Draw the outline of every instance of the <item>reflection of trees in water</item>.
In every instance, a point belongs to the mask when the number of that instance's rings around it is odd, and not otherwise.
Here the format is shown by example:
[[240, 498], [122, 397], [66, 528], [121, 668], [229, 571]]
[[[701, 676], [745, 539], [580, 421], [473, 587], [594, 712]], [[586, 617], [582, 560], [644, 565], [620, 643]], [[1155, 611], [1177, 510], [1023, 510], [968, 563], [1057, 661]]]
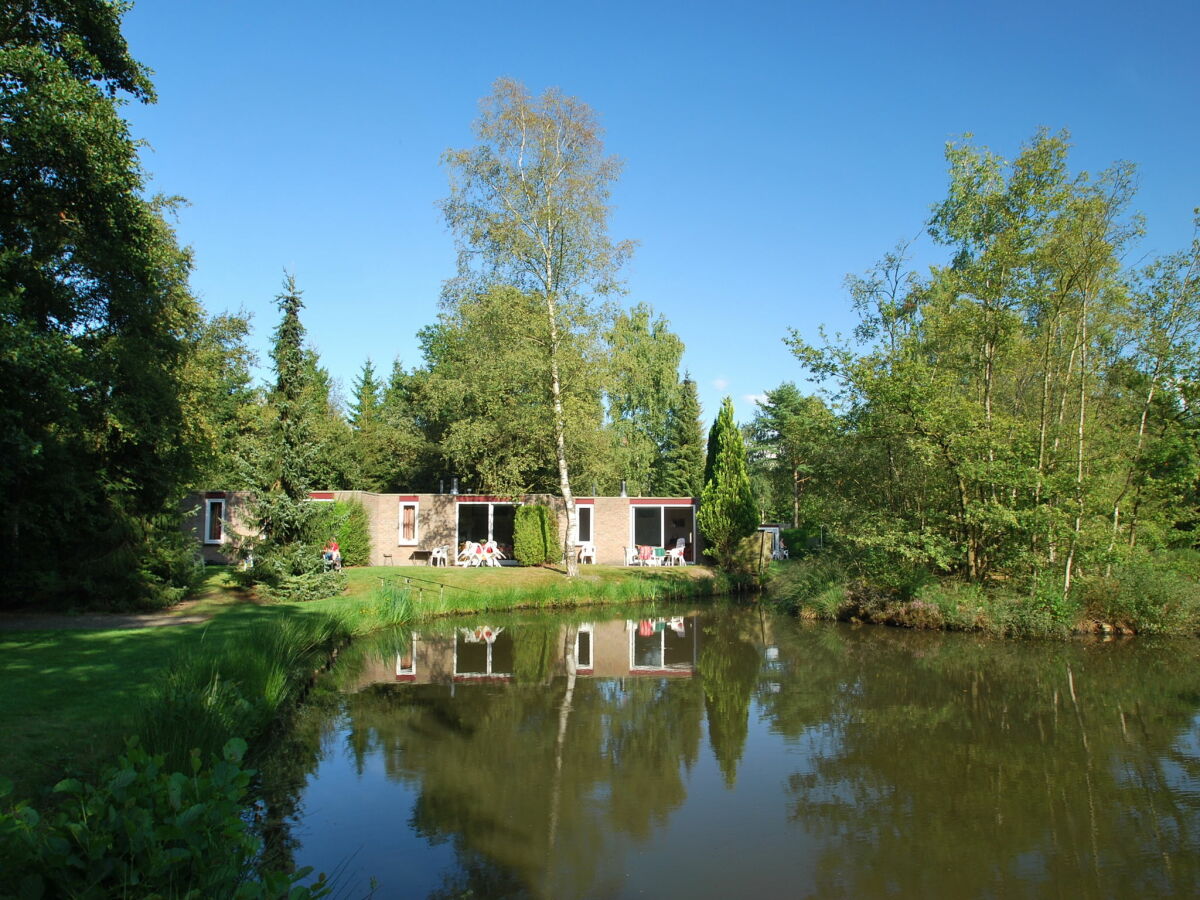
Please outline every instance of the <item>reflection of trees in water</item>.
[[1156, 646], [1002, 644], [953, 636], [793, 627], [780, 629], [783, 691], [761, 697], [780, 732], [806, 743], [808, 766], [791, 777], [792, 820], [827, 842], [816, 880], [823, 895], [871, 896], [903, 890], [953, 896], [1003, 895], [1030, 891], [1050, 895], [1138, 896], [1193, 892], [1200, 884], [1196, 744], [1178, 740], [1195, 722], [1194, 676], [1197, 648], [1186, 647], [1187, 660]]
[[699, 670], [702, 677], [707, 721], [710, 742], [727, 787], [732, 788], [736, 781], [737, 766], [741, 758], [747, 736], [750, 700], [756, 685], [761, 664], [760, 650], [746, 635], [755, 633], [759, 626], [757, 615], [748, 611], [727, 610], [707, 622], [699, 660]]
[[507, 885], [501, 894], [521, 893], [508, 889], [514, 884], [539, 895], [603, 892], [604, 879], [618, 876], [598, 869], [612, 842], [623, 835], [645, 839], [686, 797], [682, 774], [697, 758], [700, 732], [698, 687], [691, 679], [629, 679], [622, 682], [576, 679], [570, 700], [569, 721], [559, 747], [558, 735], [567, 679], [557, 677], [548, 689], [488, 684], [456, 685], [454, 691], [439, 685], [381, 686], [346, 699], [351, 741], [382, 756], [388, 776], [413, 783], [420, 791], [411, 826], [430, 841], [452, 840], [462, 869], [447, 882], [446, 891], [471, 888], [490, 896], [487, 885]]

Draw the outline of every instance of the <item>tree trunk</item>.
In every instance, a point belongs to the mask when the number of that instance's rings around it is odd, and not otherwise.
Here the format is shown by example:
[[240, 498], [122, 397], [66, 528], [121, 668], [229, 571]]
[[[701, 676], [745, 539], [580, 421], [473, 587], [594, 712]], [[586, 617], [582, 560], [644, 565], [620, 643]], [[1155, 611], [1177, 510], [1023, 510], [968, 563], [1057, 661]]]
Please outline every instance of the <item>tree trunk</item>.
[[578, 513], [571, 486], [565, 444], [565, 416], [562, 402], [560, 373], [558, 363], [559, 336], [557, 318], [557, 308], [553, 295], [547, 292], [546, 301], [549, 323], [550, 342], [549, 347], [552, 403], [554, 419], [555, 450], [560, 479], [560, 486], [567, 515], [567, 531], [564, 543], [565, 561], [567, 576], [572, 578], [578, 574], [579, 566], [577, 555]]

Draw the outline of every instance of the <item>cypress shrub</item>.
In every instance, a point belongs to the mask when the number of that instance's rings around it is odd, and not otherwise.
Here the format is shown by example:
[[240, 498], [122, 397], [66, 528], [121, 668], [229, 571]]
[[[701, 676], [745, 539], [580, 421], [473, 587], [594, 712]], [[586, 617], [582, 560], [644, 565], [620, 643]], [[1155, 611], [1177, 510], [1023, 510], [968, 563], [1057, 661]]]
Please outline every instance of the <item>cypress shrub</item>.
[[542, 504], [525, 504], [516, 510], [514, 522], [514, 557], [523, 565], [531, 566], [558, 563], [561, 559], [562, 553], [558, 538], [558, 526], [557, 517], [552, 509]]

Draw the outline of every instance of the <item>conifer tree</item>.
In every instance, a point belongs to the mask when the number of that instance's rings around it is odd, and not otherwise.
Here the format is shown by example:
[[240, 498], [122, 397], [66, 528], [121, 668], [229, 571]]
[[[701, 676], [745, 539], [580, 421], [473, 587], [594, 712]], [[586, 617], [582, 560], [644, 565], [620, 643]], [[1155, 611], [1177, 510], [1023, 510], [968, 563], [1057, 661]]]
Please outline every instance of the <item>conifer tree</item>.
[[674, 497], [699, 497], [703, 487], [705, 448], [696, 383], [686, 375], [680, 387], [676, 404], [671, 412], [668, 424], [666, 448], [663, 456], [662, 477], [660, 490], [663, 496]]
[[735, 421], [731, 398], [726, 397], [710, 432], [710, 475], [702, 491], [697, 523], [709, 546], [707, 553], [716, 557], [719, 565], [727, 565], [739, 540], [754, 533], [758, 525], [758, 512], [749, 477], [745, 444], [742, 434]]

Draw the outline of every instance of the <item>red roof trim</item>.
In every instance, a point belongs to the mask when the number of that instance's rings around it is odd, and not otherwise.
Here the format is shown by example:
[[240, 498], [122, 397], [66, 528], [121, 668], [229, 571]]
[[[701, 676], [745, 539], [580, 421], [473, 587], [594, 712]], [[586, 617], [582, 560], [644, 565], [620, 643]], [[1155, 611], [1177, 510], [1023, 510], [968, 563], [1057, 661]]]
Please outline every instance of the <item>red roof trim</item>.
[[594, 505], [596, 499], [592, 498], [576, 498], [576, 504], [589, 505]]
[[225, 499], [226, 493], [222, 491], [209, 491], [204, 493], [204, 499]]
[[510, 497], [483, 495], [458, 495], [455, 502], [480, 502], [503, 503], [515, 503], [514, 499]]
[[397, 498], [399, 503], [410, 503], [419, 502], [419, 495], [401, 495]]
[[334, 492], [330, 491], [309, 491], [309, 499], [314, 500], [334, 500]]
[[655, 505], [660, 506], [664, 505], [685, 506], [691, 506], [696, 504], [694, 498], [629, 498], [630, 505]]

